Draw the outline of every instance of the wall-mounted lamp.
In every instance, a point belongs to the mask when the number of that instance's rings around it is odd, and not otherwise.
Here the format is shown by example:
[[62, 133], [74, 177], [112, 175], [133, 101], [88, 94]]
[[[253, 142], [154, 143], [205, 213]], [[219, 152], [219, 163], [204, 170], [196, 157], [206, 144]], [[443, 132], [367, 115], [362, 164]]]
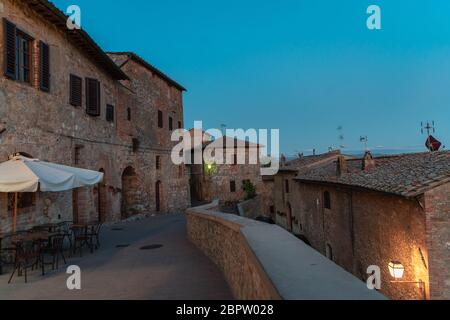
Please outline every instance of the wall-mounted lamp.
[[424, 300], [426, 300], [426, 288], [425, 284], [422, 280], [416, 281], [404, 281], [400, 279], [402, 279], [404, 275], [405, 269], [401, 262], [397, 261], [391, 261], [388, 266], [391, 275], [395, 280], [390, 282], [392, 283], [403, 284], [412, 284], [419, 285], [419, 286], [423, 293]]

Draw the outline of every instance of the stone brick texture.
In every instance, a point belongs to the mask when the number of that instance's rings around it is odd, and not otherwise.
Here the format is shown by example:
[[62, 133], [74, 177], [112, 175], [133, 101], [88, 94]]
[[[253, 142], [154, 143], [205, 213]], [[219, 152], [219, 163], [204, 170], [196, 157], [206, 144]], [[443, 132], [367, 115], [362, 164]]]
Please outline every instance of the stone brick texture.
[[[17, 27], [34, 38], [33, 69], [34, 79], [31, 85], [10, 80], [3, 76], [3, 70], [0, 79], [0, 132], [4, 130], [0, 135], [0, 161], [4, 161], [14, 152], [24, 152], [34, 157], [43, 160], [105, 172], [105, 180], [99, 187], [77, 190], [75, 198], [72, 192], [57, 194], [38, 193], [36, 205], [32, 210], [20, 210], [18, 218], [18, 230], [23, 229], [40, 222], [67, 220], [92, 221], [98, 220], [115, 221], [123, 217], [123, 195], [130, 193], [136, 199], [132, 212], [137, 213], [156, 212], [156, 187], [159, 180], [161, 185], [161, 213], [180, 212], [189, 206], [188, 176], [181, 175], [178, 166], [173, 165], [170, 159], [171, 141], [166, 118], [164, 130], [156, 127], [155, 114], [159, 108], [167, 114], [172, 111], [175, 116], [174, 123], [183, 119], [182, 92], [172, 87], [145, 68], [132, 62], [126, 65], [124, 70], [132, 80], [121, 83], [115, 80], [79, 48], [73, 45], [65, 35], [31, 10], [12, 0], [3, 0], [3, 10], [0, 15], [15, 23]], [[74, 107], [69, 104], [69, 77], [71, 73], [83, 78], [88, 77], [98, 79], [101, 84], [101, 115], [96, 117], [87, 116], [85, 109], [85, 93], [83, 82], [83, 107]], [[37, 72], [39, 39], [50, 45], [51, 65], [51, 89], [49, 94], [39, 90]], [[0, 195], [0, 205], [1, 233], [10, 231], [11, 212], [7, 210], [6, 195]], [[128, 167], [135, 171], [134, 183], [129, 184], [135, 191], [123, 190], [122, 176]], [[115, 106], [115, 122], [109, 122], [105, 119], [107, 103]], [[0, 34], [0, 66], [4, 66], [3, 30]], [[161, 169], [156, 171], [156, 155], [161, 157]], [[133, 149], [133, 139], [139, 140], [139, 148]], [[127, 108], [131, 109], [131, 122], [127, 118]]]
[[427, 239], [430, 280], [431, 295], [431, 299], [450, 300], [450, 196], [450, 183], [431, 190], [424, 195], [424, 199], [426, 214], [426, 231]]
[[279, 295], [250, 248], [245, 238], [240, 231], [240, 225], [215, 217], [209, 216], [196, 211], [196, 208], [187, 210], [187, 231], [189, 240], [205, 253], [218, 267], [224, 275], [228, 283], [235, 298], [239, 300], [265, 300], [280, 299]]
[[[426, 216], [419, 199], [410, 199], [384, 193], [361, 189], [357, 189], [327, 185], [304, 183], [293, 183], [292, 188], [292, 196], [283, 200], [280, 195], [276, 201], [277, 206], [287, 201], [291, 202], [293, 215], [302, 227], [298, 232], [311, 243], [311, 246], [363, 281], [368, 280], [367, 269], [371, 265], [379, 266], [381, 270], [382, 282], [381, 293], [392, 299], [404, 300], [409, 299], [417, 300], [424, 299], [424, 294], [419, 285], [403, 283], [393, 283], [388, 267], [389, 261], [400, 261], [405, 267], [404, 281], [423, 281], [426, 286], [426, 297], [430, 299], [430, 288], [429, 269], [433, 270], [429, 255], [427, 241], [429, 230], [426, 226]], [[331, 209], [326, 209], [324, 205], [324, 192], [329, 192], [331, 200]], [[442, 232], [442, 240], [447, 236]], [[441, 270], [445, 269], [443, 261]]]

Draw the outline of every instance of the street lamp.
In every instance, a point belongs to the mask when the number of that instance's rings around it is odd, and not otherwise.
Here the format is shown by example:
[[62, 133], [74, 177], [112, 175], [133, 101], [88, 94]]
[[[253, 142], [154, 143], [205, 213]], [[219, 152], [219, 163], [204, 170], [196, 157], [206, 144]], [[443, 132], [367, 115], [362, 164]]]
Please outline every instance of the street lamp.
[[426, 289], [425, 284], [422, 280], [416, 281], [406, 281], [400, 280], [404, 277], [405, 268], [401, 262], [397, 261], [391, 261], [388, 266], [391, 275], [395, 280], [391, 281], [391, 283], [402, 284], [415, 284], [420, 286], [418, 287], [422, 290], [423, 294], [424, 300], [426, 300]]

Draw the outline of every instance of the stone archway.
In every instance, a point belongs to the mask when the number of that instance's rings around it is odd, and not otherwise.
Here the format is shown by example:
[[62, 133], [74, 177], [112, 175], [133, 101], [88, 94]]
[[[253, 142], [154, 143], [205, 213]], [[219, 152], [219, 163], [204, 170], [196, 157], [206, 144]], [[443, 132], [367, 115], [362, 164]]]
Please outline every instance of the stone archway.
[[157, 181], [155, 187], [155, 200], [156, 212], [161, 212], [162, 210], [162, 195], [163, 197], [162, 183], [161, 181]]
[[126, 219], [138, 213], [137, 204], [138, 206], [138, 199], [137, 195], [138, 189], [137, 187], [138, 181], [137, 175], [133, 167], [127, 167], [124, 171], [122, 175], [122, 218]]

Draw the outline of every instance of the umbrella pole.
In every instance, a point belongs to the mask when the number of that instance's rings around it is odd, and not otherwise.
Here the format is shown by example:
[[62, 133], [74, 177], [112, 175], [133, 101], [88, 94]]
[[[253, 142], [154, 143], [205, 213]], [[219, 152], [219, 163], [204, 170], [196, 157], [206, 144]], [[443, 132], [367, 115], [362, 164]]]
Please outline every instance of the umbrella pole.
[[17, 217], [18, 199], [18, 194], [16, 191], [14, 198], [14, 203], [13, 220], [13, 233], [17, 232], [16, 231], [17, 223]]

